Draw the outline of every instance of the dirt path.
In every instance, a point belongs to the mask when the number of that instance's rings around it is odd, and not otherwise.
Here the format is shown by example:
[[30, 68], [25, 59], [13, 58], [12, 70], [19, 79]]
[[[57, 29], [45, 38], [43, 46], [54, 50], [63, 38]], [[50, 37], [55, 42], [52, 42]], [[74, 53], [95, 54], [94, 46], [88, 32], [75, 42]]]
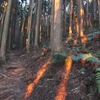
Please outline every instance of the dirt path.
[[[73, 64], [69, 74], [69, 76], [67, 79], [66, 77], [64, 65], [60, 63], [59, 63], [56, 65], [50, 65], [50, 61], [48, 61], [49, 56], [43, 57], [41, 57], [37, 59], [37, 55], [31, 54], [28, 55], [23, 52], [14, 51], [7, 54], [9, 59], [6, 64], [3, 64], [0, 70], [0, 100], [100, 100], [98, 97], [94, 96], [90, 97], [90, 95], [85, 84], [84, 85], [84, 80], [83, 77], [85, 76], [80, 73], [81, 65], [80, 63], [76, 64]], [[67, 70], [69, 70], [70, 69], [65, 69]]]
[[21, 100], [22, 96], [23, 98], [23, 92], [24, 94], [26, 84], [25, 83], [23, 80], [23, 73], [25, 69], [23, 65], [23, 64], [25, 60], [23, 58], [19, 57], [18, 53], [14, 52], [10, 52], [8, 55], [9, 59], [10, 60], [6, 62], [8, 63], [2, 65], [0, 72], [0, 100]]

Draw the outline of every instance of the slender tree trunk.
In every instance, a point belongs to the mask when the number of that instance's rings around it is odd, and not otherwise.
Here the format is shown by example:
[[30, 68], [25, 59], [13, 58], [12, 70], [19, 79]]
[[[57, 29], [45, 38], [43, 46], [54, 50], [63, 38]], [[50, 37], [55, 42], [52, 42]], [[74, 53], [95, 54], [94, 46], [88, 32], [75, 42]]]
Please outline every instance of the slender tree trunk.
[[65, 0], [65, 7], [64, 20], [64, 32], [65, 34], [67, 30], [66, 26], [67, 22], [66, 24], [67, 17], [66, 8], [67, 4], [67, 0]]
[[30, 51], [30, 41], [31, 29], [31, 24], [32, 16], [33, 6], [34, 0], [30, 0], [29, 15], [28, 20], [27, 32], [28, 36], [28, 38], [27, 49], [27, 53], [31, 52]]
[[18, 6], [18, 1], [16, 0], [15, 3], [16, 3], [15, 8], [15, 24], [14, 29], [15, 27], [14, 34], [14, 41], [13, 39], [14, 43], [13, 46], [15, 47], [13, 48], [19, 49], [19, 34], [20, 24], [18, 19], [20, 18], [20, 14], [18, 14], [18, 8], [17, 4]]
[[96, 0], [93, 0], [93, 4], [94, 12], [94, 20], [96, 20]]
[[54, 37], [54, 29], [53, 31], [54, 27], [54, 0], [52, 0], [52, 4], [51, 17], [51, 23], [50, 36], [50, 45], [52, 51], [53, 49]]
[[4, 61], [5, 59], [6, 61], [6, 47], [7, 37], [9, 25], [10, 16], [11, 10], [11, 5], [13, 0], [8, 0], [7, 10], [6, 13], [4, 23], [3, 31], [2, 35], [1, 48], [1, 52], [0, 50], [1, 55], [0, 55]]
[[25, 17], [23, 17], [22, 22], [21, 32], [20, 37], [20, 48], [21, 50], [24, 46], [23, 40], [24, 36], [24, 27], [25, 21]]
[[2, 35], [4, 23], [5, 15], [6, 14], [7, 2], [6, 5], [4, 7], [3, 14], [1, 16], [1, 20], [0, 33], [0, 44], [1, 46]]
[[99, 30], [100, 28], [100, 0], [98, 0], [98, 7], [99, 19]]
[[80, 27], [79, 26], [80, 14], [80, 9], [79, 11], [80, 7], [79, 1], [77, 1], [77, 13], [76, 26], [76, 36], [74, 42], [74, 46], [76, 46], [78, 41], [78, 39], [80, 32], [79, 34]]
[[87, 38], [83, 31], [83, 27], [84, 23], [83, 24], [84, 16], [84, 12], [82, 0], [80, 0], [79, 2], [80, 10], [80, 14], [79, 12], [80, 16], [80, 21], [79, 28], [80, 26], [79, 30], [80, 29], [79, 31], [82, 45], [82, 50], [84, 51], [85, 50]]
[[[80, 36], [82, 38], [83, 35], [83, 18], [84, 18], [84, 10], [83, 11], [82, 0], [79, 1], [79, 6], [80, 6], [79, 18], [80, 17], [80, 25], [79, 25], [80, 26], [80, 30], [79, 30]], [[81, 39], [82, 40], [82, 39]], [[82, 42], [82, 41], [81, 42]]]
[[40, 26], [40, 22], [41, 12], [42, 4], [42, 0], [38, 0], [38, 4], [37, 15], [36, 23], [35, 36], [35, 43], [34, 44], [37, 49], [39, 45], [38, 40], [39, 42], [39, 32], [40, 28], [39, 30]]
[[7, 47], [7, 51], [9, 51], [11, 46], [11, 29], [12, 25], [11, 23], [9, 30], [9, 35], [8, 33], [9, 37], [8, 35], [7, 45], [8, 43]]
[[1, 44], [2, 36], [3, 26], [4, 22], [4, 18], [5, 14], [2, 14], [1, 17], [1, 21], [0, 25], [1, 23], [0, 28], [0, 42]]
[[34, 46], [34, 41], [35, 35], [35, 31], [36, 19], [36, 10], [33, 16], [32, 29], [32, 44], [31, 42], [32, 46]]
[[89, 17], [88, 19], [89, 11], [89, 0], [86, 0], [87, 4], [86, 5], [86, 23], [88, 27], [89, 25]]
[[[11, 38], [12, 34], [13, 22], [12, 18], [13, 20], [13, 9], [12, 9], [10, 17], [9, 30], [8, 30], [7, 43], [7, 51], [9, 51], [11, 47], [11, 40], [12, 36]], [[15, 1], [11, 2], [14, 3], [14, 2]], [[12, 6], [12, 8], [13, 8], [13, 7]]]
[[69, 31], [69, 37], [72, 38], [72, 18], [73, 6], [73, 0], [70, 0], [70, 18]]

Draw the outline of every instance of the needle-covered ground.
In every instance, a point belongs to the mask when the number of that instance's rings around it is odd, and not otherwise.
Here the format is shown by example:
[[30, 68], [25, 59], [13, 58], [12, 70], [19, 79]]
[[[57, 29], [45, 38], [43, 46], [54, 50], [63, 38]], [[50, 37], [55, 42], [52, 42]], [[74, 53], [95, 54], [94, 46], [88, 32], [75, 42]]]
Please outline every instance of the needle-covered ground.
[[[0, 69], [0, 100], [100, 100], [99, 96], [96, 91], [95, 92], [92, 88], [93, 84], [92, 86], [90, 82], [90, 86], [87, 86], [89, 85], [85, 82], [88, 82], [89, 73], [91, 73], [92, 69], [91, 69], [89, 64], [87, 64], [87, 69], [84, 71], [80, 62], [73, 62], [70, 69], [70, 73], [69, 71], [67, 75], [67, 73], [65, 70], [65, 66], [64, 62], [61, 62], [54, 65], [51, 65], [51, 62], [49, 58], [50, 56], [49, 52], [46, 56], [40, 56], [42, 51], [40, 50], [36, 52], [34, 52], [30, 54], [26, 54], [25, 50], [21, 51], [12, 51], [8, 52], [7, 57], [8, 57], [8, 61], [5, 63], [1, 61]], [[69, 70], [67, 69], [66, 69], [67, 71]]]

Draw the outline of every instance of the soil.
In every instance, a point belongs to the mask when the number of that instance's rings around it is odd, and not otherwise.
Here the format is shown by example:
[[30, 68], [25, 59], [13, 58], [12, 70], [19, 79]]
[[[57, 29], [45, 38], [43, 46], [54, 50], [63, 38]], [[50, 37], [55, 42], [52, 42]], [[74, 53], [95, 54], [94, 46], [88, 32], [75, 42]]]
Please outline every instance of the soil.
[[[94, 88], [95, 86], [94, 80], [93, 82], [90, 82], [89, 78], [93, 70], [90, 63], [87, 63], [85, 66], [86, 69], [84, 73], [80, 71], [84, 68], [81, 63], [82, 62], [73, 62], [71, 70], [67, 78], [63, 77], [64, 73], [65, 73], [64, 66], [65, 66], [63, 62], [58, 63], [54, 65], [50, 64], [50, 60], [49, 62], [48, 60], [50, 56], [49, 52], [46, 56], [41, 56], [41, 50], [38, 50], [36, 54], [36, 52], [29, 53], [31, 54], [26, 54], [25, 50], [19, 51], [15, 51], [10, 51], [7, 53], [8, 61], [5, 63], [1, 61], [0, 62], [0, 100], [100, 100], [100, 97], [98, 93], [96, 88]], [[64, 86], [65, 88], [65, 89], [63, 88]]]

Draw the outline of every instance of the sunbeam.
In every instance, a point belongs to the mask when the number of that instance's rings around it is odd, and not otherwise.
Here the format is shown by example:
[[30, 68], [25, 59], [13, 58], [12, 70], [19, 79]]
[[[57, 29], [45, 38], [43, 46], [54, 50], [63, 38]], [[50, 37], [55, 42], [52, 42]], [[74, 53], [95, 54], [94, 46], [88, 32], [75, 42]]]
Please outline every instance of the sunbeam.
[[49, 65], [51, 60], [49, 59], [41, 68], [36, 74], [36, 77], [33, 81], [33, 82], [28, 85], [26, 89], [26, 94], [25, 92], [24, 100], [25, 100], [30, 96], [33, 91], [36, 84], [38, 83], [40, 79], [43, 75], [47, 69], [48, 65]]
[[58, 87], [57, 95], [56, 96], [54, 100], [65, 100], [67, 95], [67, 93], [66, 88], [67, 90], [66, 85], [68, 80], [68, 76], [70, 72], [72, 65], [72, 60], [71, 56], [68, 56], [65, 60], [65, 74], [63, 75], [62, 80], [59, 86]]

